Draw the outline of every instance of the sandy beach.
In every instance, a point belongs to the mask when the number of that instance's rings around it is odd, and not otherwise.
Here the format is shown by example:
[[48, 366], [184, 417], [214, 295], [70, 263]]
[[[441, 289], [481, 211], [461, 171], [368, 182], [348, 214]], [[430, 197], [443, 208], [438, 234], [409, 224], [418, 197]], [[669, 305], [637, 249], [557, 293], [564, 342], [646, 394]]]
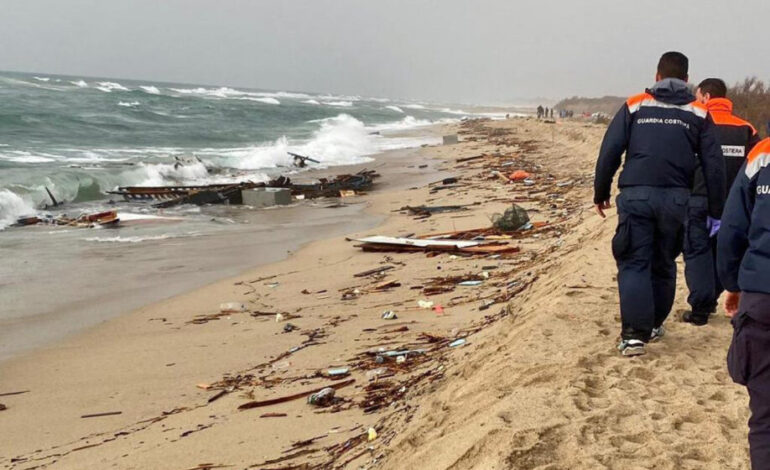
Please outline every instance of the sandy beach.
[[[595, 157], [605, 127], [580, 121], [550, 123], [524, 118], [499, 121], [468, 121], [441, 132], [458, 132], [461, 143], [393, 152], [377, 169], [383, 176], [375, 191], [343, 202], [360, 206], [361, 213], [347, 214], [351, 224], [295, 240], [297, 246], [312, 238], [321, 238], [274, 262], [118, 316], [50, 345], [0, 363], [0, 454], [0, 466], [10, 469], [246, 469], [372, 468], [393, 469], [748, 469], [746, 392], [729, 380], [724, 360], [732, 329], [721, 311], [707, 327], [697, 328], [678, 320], [686, 296], [681, 276], [674, 313], [667, 322], [668, 335], [642, 358], [620, 358], [615, 349], [619, 328], [614, 262], [608, 247], [617, 221], [614, 213], [604, 221], [593, 213], [590, 198]], [[535, 227], [498, 240], [520, 250], [503, 254], [364, 252], [352, 239], [374, 235], [405, 236], [484, 229], [514, 201], [526, 209]], [[308, 392], [330, 386], [338, 387], [334, 405], [318, 408], [307, 403]], [[400, 209], [419, 205], [464, 207], [423, 218]], [[247, 311], [219, 314], [223, 302], [244, 303]], [[504, 176], [522, 169], [532, 174], [527, 181], [509, 181]], [[397, 319], [382, 319], [384, 311], [394, 311]], [[432, 308], [420, 308], [418, 301], [432, 302]]]

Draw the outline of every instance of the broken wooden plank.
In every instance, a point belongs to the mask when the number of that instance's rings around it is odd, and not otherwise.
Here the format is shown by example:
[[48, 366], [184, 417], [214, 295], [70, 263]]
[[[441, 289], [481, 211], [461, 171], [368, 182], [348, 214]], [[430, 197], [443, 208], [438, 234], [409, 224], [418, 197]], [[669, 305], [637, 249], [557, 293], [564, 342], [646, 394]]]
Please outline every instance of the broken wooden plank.
[[244, 410], [272, 405], [291, 401], [305, 397], [329, 387], [336, 389], [334, 390], [345, 387], [354, 383], [356, 379], [352, 379], [335, 383], [321, 387], [291, 395], [266, 400], [246, 402], [238, 407], [239, 410]]
[[0, 397], [11, 396], [18, 395], [31, 392], [29, 391], [31, 390], [21, 390], [23, 391], [8, 392], [0, 393]]
[[354, 274], [354, 277], [364, 277], [369, 276], [374, 274], [378, 274], [386, 271], [394, 269], [394, 266], [390, 265], [380, 267], [376, 268]]
[[97, 413], [82, 415], [81, 418], [87, 418], [100, 417], [118, 415], [122, 414], [122, 411], [112, 411], [108, 412], [105, 412]]

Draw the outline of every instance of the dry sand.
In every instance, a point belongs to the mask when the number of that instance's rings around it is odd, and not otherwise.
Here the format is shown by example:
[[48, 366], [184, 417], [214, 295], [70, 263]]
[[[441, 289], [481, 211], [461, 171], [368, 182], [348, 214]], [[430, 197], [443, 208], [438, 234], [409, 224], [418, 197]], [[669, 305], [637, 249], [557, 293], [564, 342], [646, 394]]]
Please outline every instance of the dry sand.
[[[397, 253], [365, 253], [340, 237], [310, 244], [288, 259], [136, 311], [42, 351], [0, 364], [0, 402], [9, 408], [0, 412], [0, 465], [9, 468], [135, 468], [148, 469], [235, 468], [295, 469], [320, 467], [419, 469], [748, 469], [746, 434], [747, 400], [743, 389], [730, 383], [723, 363], [731, 329], [721, 313], [705, 328], [691, 327], [672, 315], [667, 336], [642, 358], [620, 358], [615, 349], [619, 325], [614, 263], [608, 250], [616, 216], [602, 221], [590, 211], [593, 164], [603, 128], [578, 122], [553, 124], [517, 119], [464, 125], [462, 144], [413, 150], [390, 176], [383, 168], [384, 188], [364, 197], [369, 213], [389, 216], [379, 228], [350, 236], [422, 234], [485, 227], [517, 197], [534, 220], [551, 224], [514, 241], [522, 252], [502, 259]], [[302, 399], [240, 412], [237, 407], [247, 402], [280, 397], [335, 383], [317, 373], [336, 366], [351, 367], [354, 383], [337, 391], [343, 401], [332, 408], [312, 408]], [[418, 288], [435, 276], [477, 276], [485, 267], [491, 276], [478, 287], [462, 287], [428, 298], [444, 307], [444, 314], [416, 308], [418, 299], [427, 299]], [[200, 324], [188, 323], [197, 316], [215, 314], [220, 302], [245, 301], [251, 311], [288, 313], [299, 330], [287, 333], [272, 317], [237, 313]], [[366, 373], [383, 366], [366, 353], [380, 348], [425, 347], [426, 354], [409, 356], [404, 365], [385, 364], [392, 376], [370, 381]], [[425, 178], [426, 170], [413, 166], [430, 162], [461, 178], [461, 186], [431, 194], [425, 184], [403, 187], [409, 177]], [[438, 214], [422, 221], [393, 210], [426, 202], [433, 205], [472, 204], [469, 211]], [[534, 171], [536, 185], [505, 184], [485, 167], [493, 163]], [[395, 266], [380, 279], [352, 275], [382, 265]], [[480, 310], [483, 301], [518, 292], [511, 301]], [[367, 414], [360, 407], [374, 405], [381, 386], [385, 406]], [[380, 292], [372, 287], [389, 279], [402, 285]], [[80, 415], [120, 410], [119, 415], [83, 419]], [[446, 341], [467, 336], [467, 345], [449, 349]], [[483, 153], [489, 157], [458, 164], [455, 159]], [[379, 318], [383, 310], [394, 310], [400, 318], [390, 321]], [[341, 300], [343, 291], [359, 288], [357, 299]], [[684, 290], [680, 287], [675, 309], [683, 308]], [[376, 428], [378, 437], [367, 443], [368, 428]], [[16, 390], [29, 393], [2, 397]], [[195, 384], [214, 385], [206, 391]]]

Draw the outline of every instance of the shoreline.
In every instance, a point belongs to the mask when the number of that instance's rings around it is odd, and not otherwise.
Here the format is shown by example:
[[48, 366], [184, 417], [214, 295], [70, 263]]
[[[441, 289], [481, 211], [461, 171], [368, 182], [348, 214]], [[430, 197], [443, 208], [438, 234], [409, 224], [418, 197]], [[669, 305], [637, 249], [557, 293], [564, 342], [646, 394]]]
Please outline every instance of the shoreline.
[[[382, 222], [381, 217], [367, 213], [367, 195], [341, 200], [296, 201], [289, 206], [259, 209], [232, 208], [233, 217], [241, 218], [238, 225], [196, 236], [185, 235], [136, 243], [88, 243], [80, 250], [62, 255], [59, 247], [62, 240], [54, 236], [38, 239], [24, 239], [30, 229], [20, 228], [10, 244], [15, 246], [38, 243], [46, 244], [41, 261], [14, 258], [11, 252], [7, 253], [5, 270], [12, 281], [5, 286], [5, 303], [14, 308], [6, 311], [0, 322], [0, 363], [51, 345], [94, 326], [148, 306], [285, 259], [309, 243], [342, 235], [354, 228], [358, 230], [373, 227]], [[292, 176], [300, 181], [370, 169], [390, 168], [408, 158], [417, 147], [385, 151], [371, 156], [373, 161], [361, 164], [333, 166], [321, 169], [312, 169]], [[129, 222], [119, 231], [86, 229], [76, 230], [78, 239], [68, 239], [67, 243], [80, 243], [88, 237], [111, 236], [131, 230], [134, 226]], [[438, 124], [402, 132], [397, 135], [434, 137], [453, 125]], [[373, 192], [400, 184], [387, 179], [377, 182]], [[230, 209], [223, 207], [214, 207], [225, 221]], [[155, 221], [154, 224], [192, 224], [184, 220], [172, 222]], [[71, 269], [79, 272], [77, 278], [67, 277]], [[127, 273], [119, 269], [127, 263], [132, 264]], [[195, 261], [190, 260], [190, 253], [195, 253]], [[420, 176], [414, 175], [415, 184]]]
[[[535, 227], [499, 240], [519, 250], [504, 256], [460, 253], [366, 251], [340, 237], [308, 243], [293, 257], [144, 308], [101, 325], [51, 348], [0, 366], [0, 402], [8, 407], [0, 413], [0, 467], [17, 470], [87, 468], [261, 469], [350, 468], [396, 469], [409, 468], [628, 468], [647, 462], [646, 468], [744, 469], [747, 460], [745, 422], [748, 412], [745, 390], [730, 383], [723, 361], [731, 331], [728, 320], [718, 315], [704, 329], [679, 321], [676, 310], [684, 307], [685, 287], [680, 283], [666, 338], [652, 346], [642, 360], [618, 357], [615, 338], [619, 329], [614, 265], [609, 250], [616, 214], [604, 220], [593, 215], [589, 204], [595, 152], [605, 128], [579, 121], [548, 123], [527, 118], [504, 121], [472, 121], [461, 124], [459, 144], [418, 149], [409, 163], [420, 165], [429, 158], [459, 182], [416, 186], [367, 194], [367, 207], [384, 217], [378, 228], [349, 233], [346, 237], [422, 235], [484, 229], [514, 201], [526, 209]], [[334, 403], [325, 408], [308, 405], [306, 395], [328, 385], [337, 387]], [[427, 217], [407, 213], [402, 206], [457, 206]], [[247, 305], [247, 311], [221, 315], [218, 304], [238, 300]], [[531, 173], [529, 182], [508, 180], [514, 169]], [[383, 319], [384, 311], [395, 312], [397, 319]], [[421, 308], [420, 302], [433, 302], [433, 308]], [[392, 350], [403, 359], [389, 360]]]

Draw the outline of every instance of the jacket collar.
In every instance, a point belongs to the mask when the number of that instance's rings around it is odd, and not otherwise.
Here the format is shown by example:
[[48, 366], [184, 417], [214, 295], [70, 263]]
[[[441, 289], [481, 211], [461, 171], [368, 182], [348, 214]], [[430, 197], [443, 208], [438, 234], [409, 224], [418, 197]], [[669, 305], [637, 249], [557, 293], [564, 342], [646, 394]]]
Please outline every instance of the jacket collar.
[[678, 105], [688, 104], [695, 100], [695, 98], [690, 91], [685, 81], [674, 78], [666, 78], [654, 84], [651, 88], [646, 91], [656, 99], [663, 102]]
[[725, 98], [712, 98], [706, 103], [706, 107], [707, 107], [710, 113], [728, 113], [732, 114], [733, 108], [733, 103], [729, 99]]

